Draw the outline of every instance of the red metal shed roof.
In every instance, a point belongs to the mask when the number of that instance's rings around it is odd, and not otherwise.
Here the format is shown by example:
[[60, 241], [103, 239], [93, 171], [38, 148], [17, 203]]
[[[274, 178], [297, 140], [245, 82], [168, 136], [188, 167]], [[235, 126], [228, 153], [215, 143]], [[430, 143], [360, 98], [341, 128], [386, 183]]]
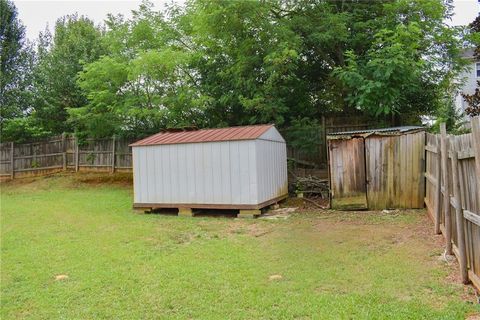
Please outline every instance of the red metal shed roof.
[[270, 124], [262, 125], [242, 126], [225, 128], [211, 129], [204, 129], [192, 131], [168, 132], [161, 132], [138, 141], [129, 145], [132, 146], [160, 145], [167, 144], [194, 143], [243, 140], [253, 140], [258, 138], [269, 129], [274, 126]]

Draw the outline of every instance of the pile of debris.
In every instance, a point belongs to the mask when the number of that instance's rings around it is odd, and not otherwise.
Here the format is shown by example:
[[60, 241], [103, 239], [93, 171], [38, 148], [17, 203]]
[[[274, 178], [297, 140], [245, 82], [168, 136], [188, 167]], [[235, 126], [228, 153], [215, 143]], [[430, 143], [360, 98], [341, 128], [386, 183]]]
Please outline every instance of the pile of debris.
[[326, 199], [328, 198], [329, 192], [328, 180], [313, 176], [308, 176], [304, 177], [296, 177], [295, 188], [297, 194], [301, 194], [304, 196], [319, 198]]

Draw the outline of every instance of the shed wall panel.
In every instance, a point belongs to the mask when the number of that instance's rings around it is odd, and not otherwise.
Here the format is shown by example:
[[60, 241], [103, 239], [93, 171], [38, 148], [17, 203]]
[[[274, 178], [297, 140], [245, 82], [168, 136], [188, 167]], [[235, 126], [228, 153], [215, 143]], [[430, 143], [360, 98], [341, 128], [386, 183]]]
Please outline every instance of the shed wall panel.
[[[247, 140], [245, 141], [234, 141], [182, 144], [142, 146], [133, 147], [134, 175], [134, 203], [203, 204], [258, 204], [257, 161], [255, 140]], [[286, 169], [286, 155], [285, 157], [285, 171]]]
[[287, 167], [287, 162], [286, 145], [282, 142], [276, 142], [258, 139], [255, 143], [256, 147], [257, 160], [258, 192], [259, 203], [278, 197], [283, 196], [288, 194]]

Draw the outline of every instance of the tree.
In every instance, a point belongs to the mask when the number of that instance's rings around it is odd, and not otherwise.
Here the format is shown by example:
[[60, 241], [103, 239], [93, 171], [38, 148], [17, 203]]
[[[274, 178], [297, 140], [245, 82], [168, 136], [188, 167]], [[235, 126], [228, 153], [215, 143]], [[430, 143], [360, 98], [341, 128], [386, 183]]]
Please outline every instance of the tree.
[[25, 117], [31, 112], [33, 104], [32, 83], [31, 71], [34, 64], [34, 54], [30, 44], [25, 39], [25, 28], [19, 20], [17, 10], [13, 3], [8, 0], [0, 0], [0, 107], [0, 141], [9, 140], [15, 137], [21, 130], [16, 124], [15, 119], [20, 119]]
[[473, 22], [469, 24], [470, 34], [467, 36], [469, 41], [475, 46], [474, 53], [474, 57], [478, 60], [480, 60], [480, 13]]
[[35, 70], [35, 86], [37, 97], [35, 108], [35, 117], [41, 127], [54, 134], [71, 131], [72, 127], [67, 121], [69, 108], [78, 108], [84, 106], [88, 101], [86, 95], [77, 84], [77, 74], [82, 70], [84, 65], [97, 60], [104, 52], [102, 40], [102, 30], [94, 25], [94, 22], [85, 17], [76, 14], [63, 17], [57, 20], [54, 30], [53, 38], [47, 31], [40, 36], [38, 50], [39, 60]]
[[444, 92], [449, 90], [449, 100], [453, 98], [452, 80], [461, 70], [462, 65], [459, 54], [460, 42], [458, 36], [461, 29], [448, 27], [444, 22], [451, 14], [451, 7], [435, 0], [426, 1], [402, 1], [385, 4], [385, 13], [384, 26], [376, 30], [373, 42], [363, 55], [359, 55], [351, 51], [347, 51], [347, 62], [345, 67], [337, 67], [335, 73], [348, 91], [347, 100], [351, 106], [367, 112], [374, 116], [384, 115], [391, 116], [394, 124], [398, 124], [400, 115], [412, 113], [427, 115], [432, 114], [441, 107], [445, 100]]
[[150, 3], [144, 2], [139, 10], [135, 11], [131, 20], [126, 21], [121, 17], [109, 17], [106, 23], [109, 30], [104, 39], [108, 51], [107, 55], [85, 66], [79, 75], [77, 83], [86, 94], [89, 100], [85, 106], [76, 109], [70, 108], [70, 122], [80, 131], [96, 136], [118, 134], [126, 136], [153, 133], [165, 127], [195, 125], [204, 127], [203, 98], [196, 86], [196, 76], [189, 67], [192, 57], [191, 53], [175, 44], [178, 40], [175, 31], [165, 19], [162, 13], [154, 12]]
[[462, 64], [457, 60], [459, 51], [459, 29], [446, 26], [443, 21], [450, 16], [450, 4], [436, 0], [326, 1], [298, 0], [234, 1], [190, 0], [181, 5], [171, 4], [161, 11], [154, 11], [151, 3], [144, 1], [128, 20], [120, 16], [109, 16], [103, 29], [86, 18], [73, 15], [58, 19], [53, 36], [46, 32], [39, 37], [33, 87], [34, 99], [27, 120], [15, 121], [17, 128], [35, 128], [43, 132], [57, 133], [69, 131], [96, 136], [109, 136], [113, 134], [128, 136], [146, 135], [167, 127], [187, 126], [210, 127], [271, 122], [283, 126], [316, 126], [320, 117], [332, 113], [365, 113], [382, 120], [389, 116], [393, 123], [419, 121], [419, 115], [428, 115], [445, 108], [453, 91], [452, 81]]

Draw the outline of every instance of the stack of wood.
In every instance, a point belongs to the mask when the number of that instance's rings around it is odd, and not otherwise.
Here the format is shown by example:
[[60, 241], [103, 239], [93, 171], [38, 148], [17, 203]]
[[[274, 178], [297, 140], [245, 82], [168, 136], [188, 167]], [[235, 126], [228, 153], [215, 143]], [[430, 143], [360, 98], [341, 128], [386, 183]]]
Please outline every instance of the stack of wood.
[[305, 177], [296, 177], [296, 181], [295, 185], [297, 193], [302, 193], [306, 196], [311, 196], [323, 198], [328, 198], [329, 187], [328, 186], [328, 180], [313, 176], [309, 176]]

